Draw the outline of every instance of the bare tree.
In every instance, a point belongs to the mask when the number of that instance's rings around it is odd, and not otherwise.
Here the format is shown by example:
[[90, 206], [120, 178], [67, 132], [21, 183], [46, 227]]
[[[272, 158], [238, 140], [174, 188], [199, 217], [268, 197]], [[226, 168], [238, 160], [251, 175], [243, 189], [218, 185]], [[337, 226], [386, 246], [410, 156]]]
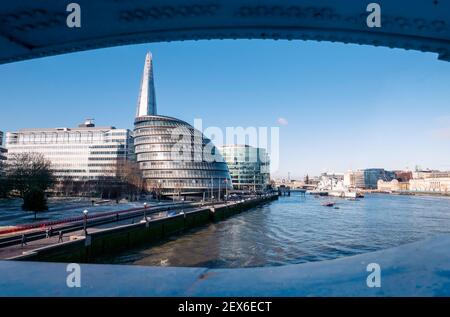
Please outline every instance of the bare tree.
[[10, 189], [10, 183], [7, 178], [6, 179], [5, 172], [6, 164], [0, 158], [0, 198], [5, 197], [6, 197]]
[[[161, 199], [163, 187], [161, 182], [153, 181], [152, 180], [147, 188], [150, 188], [152, 196], [158, 200], [160, 200]], [[145, 184], [144, 187], [146, 187]]]
[[129, 196], [130, 200], [134, 200], [144, 189], [144, 183], [141, 170], [138, 163], [133, 161], [127, 160], [121, 160], [117, 162], [115, 171], [116, 173], [116, 178], [119, 182], [124, 190], [125, 194]]
[[55, 180], [54, 176], [50, 168], [51, 163], [40, 153], [28, 152], [23, 153], [14, 153], [9, 158], [6, 173], [7, 178], [12, 190], [17, 192], [19, 196], [23, 198], [24, 202], [21, 208], [26, 211], [33, 211], [36, 219], [36, 212], [48, 210], [47, 203], [45, 195], [45, 191], [51, 187], [54, 184]]
[[50, 168], [51, 164], [42, 154], [33, 152], [25, 152], [23, 153], [14, 153], [9, 157], [6, 171], [6, 175], [12, 185], [12, 189], [17, 191], [18, 195], [23, 198], [26, 193], [32, 189], [37, 189], [45, 191], [53, 185], [55, 181], [54, 176]]

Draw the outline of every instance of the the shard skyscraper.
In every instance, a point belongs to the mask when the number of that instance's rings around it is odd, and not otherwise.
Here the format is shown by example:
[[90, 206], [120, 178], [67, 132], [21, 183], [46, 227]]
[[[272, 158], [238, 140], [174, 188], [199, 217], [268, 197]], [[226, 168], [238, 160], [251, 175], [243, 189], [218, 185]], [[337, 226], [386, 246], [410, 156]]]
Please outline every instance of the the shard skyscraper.
[[221, 198], [227, 190], [231, 189], [232, 184], [227, 165], [211, 141], [200, 132], [184, 121], [171, 117], [157, 115], [152, 59], [152, 54], [147, 52], [138, 101], [135, 121], [134, 140], [136, 159], [139, 164], [148, 191], [156, 196], [164, 196], [175, 199], [187, 198], [188, 196]]
[[137, 107], [136, 117], [144, 116], [149, 115], [156, 115], [157, 113], [156, 101], [153, 72], [152, 55], [149, 51], [146, 55], [144, 68], [141, 83]]

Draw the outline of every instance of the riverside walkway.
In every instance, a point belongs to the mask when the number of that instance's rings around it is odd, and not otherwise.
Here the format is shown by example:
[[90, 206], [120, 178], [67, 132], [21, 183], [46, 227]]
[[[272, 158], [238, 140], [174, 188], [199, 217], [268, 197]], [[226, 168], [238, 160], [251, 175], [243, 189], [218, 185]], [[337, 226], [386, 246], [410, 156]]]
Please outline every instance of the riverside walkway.
[[[110, 232], [131, 225], [133, 226], [146, 221], [144, 217], [144, 211], [145, 209], [148, 224], [177, 216], [181, 216], [205, 210], [227, 208], [254, 201], [255, 202], [262, 201], [258, 196], [237, 201], [200, 203], [176, 203], [150, 206], [149, 208], [139, 208], [118, 212], [108, 213], [103, 216], [90, 219], [87, 223], [88, 236], [94, 235], [101, 232]], [[0, 260], [12, 259], [38, 251], [50, 247], [61, 246], [72, 241], [85, 239], [84, 226], [82, 221], [77, 220], [73, 222], [62, 223], [60, 226], [53, 227], [52, 234], [47, 238], [44, 228], [39, 228], [30, 231], [20, 232], [12, 236], [0, 238]], [[27, 237], [26, 244], [21, 243], [22, 233]], [[63, 234], [63, 238], [60, 242], [59, 235], [60, 230]]]
[[[53, 234], [48, 238], [45, 237], [29, 241], [24, 246], [20, 243], [16, 243], [12, 245], [0, 248], [0, 259], [9, 259], [37, 249], [66, 242], [70, 240], [70, 237], [84, 238], [84, 229], [82, 228], [82, 224], [78, 224], [74, 226], [70, 224], [60, 227], [56, 226], [53, 231]], [[95, 233], [105, 229], [117, 227], [130, 224], [137, 223], [143, 219], [143, 208], [137, 212], [134, 212], [129, 216], [121, 220], [114, 220], [114, 218], [108, 221], [97, 224], [89, 224], [87, 229], [89, 234]], [[167, 216], [168, 211], [152, 210], [149, 207], [147, 219], [160, 219]], [[58, 231], [63, 230], [63, 242], [59, 241]], [[192, 210], [196, 207], [186, 205], [186, 211]], [[45, 236], [45, 233], [39, 230], [40, 234]], [[166, 206], [161, 208], [167, 208]]]

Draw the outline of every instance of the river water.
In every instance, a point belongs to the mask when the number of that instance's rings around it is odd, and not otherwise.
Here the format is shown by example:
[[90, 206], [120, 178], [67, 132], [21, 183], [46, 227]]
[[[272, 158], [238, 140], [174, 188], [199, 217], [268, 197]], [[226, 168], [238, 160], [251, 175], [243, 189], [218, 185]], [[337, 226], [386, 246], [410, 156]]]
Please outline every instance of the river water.
[[337, 208], [321, 206], [322, 201], [334, 200], [330, 198], [318, 198], [308, 195], [294, 194], [234, 216], [224, 221], [208, 225], [158, 243], [131, 250], [100, 261], [106, 263], [132, 264], [150, 266], [196, 266], [216, 268], [271, 266], [326, 260], [383, 249], [419, 240], [441, 233], [450, 233], [450, 197], [404, 196], [377, 194], [370, 194], [356, 201], [334, 198]]

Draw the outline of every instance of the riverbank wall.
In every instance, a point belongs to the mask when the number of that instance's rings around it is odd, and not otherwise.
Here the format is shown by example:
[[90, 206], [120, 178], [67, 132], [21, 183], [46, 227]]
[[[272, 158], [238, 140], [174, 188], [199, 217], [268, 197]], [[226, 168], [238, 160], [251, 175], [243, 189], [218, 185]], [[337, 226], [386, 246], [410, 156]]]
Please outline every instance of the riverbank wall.
[[450, 197], [450, 192], [440, 192], [420, 191], [394, 191], [388, 192], [390, 191], [375, 190], [371, 190], [373, 191], [366, 191], [365, 193], [379, 194], [400, 195], [422, 196], [426, 196], [445, 197]]
[[37, 249], [13, 258], [10, 260], [27, 261], [68, 262], [88, 263], [98, 257], [112, 254], [145, 244], [156, 242], [173, 235], [180, 234], [187, 230], [214, 222], [221, 221], [236, 214], [253, 208], [259, 205], [279, 198], [276, 194], [262, 197], [254, 198], [233, 202], [218, 204], [214, 206], [200, 207], [192, 211], [188, 211], [169, 217], [110, 228], [91, 233], [86, 237], [74, 237], [74, 240], [52, 245]]

